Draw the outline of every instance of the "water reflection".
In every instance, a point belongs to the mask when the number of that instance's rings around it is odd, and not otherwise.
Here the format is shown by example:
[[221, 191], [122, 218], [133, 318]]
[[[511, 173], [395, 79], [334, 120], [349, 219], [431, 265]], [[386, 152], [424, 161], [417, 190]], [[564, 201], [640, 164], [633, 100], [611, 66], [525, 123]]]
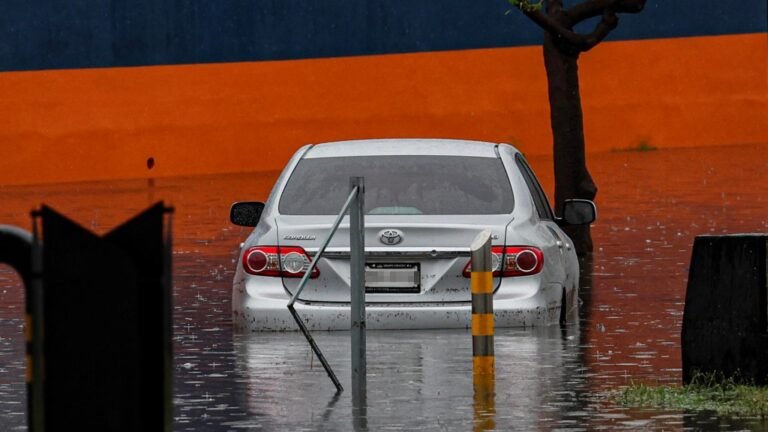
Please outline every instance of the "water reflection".
[[[236, 200], [265, 200], [277, 172], [165, 179], [116, 181], [60, 185], [0, 187], [0, 222], [29, 228], [29, 210], [44, 201], [98, 233], [104, 233], [157, 198], [176, 206], [174, 257], [174, 428], [179, 431], [269, 430], [470, 430], [476, 426], [470, 333], [462, 331], [403, 332], [369, 332], [368, 337], [368, 395], [364, 410], [354, 410], [350, 390], [334, 399], [334, 388], [300, 334], [233, 335], [231, 328], [231, 285], [238, 246], [249, 230], [227, 223], [229, 205]], [[606, 394], [632, 382], [680, 383], [680, 332], [688, 262], [693, 238], [700, 233], [768, 231], [768, 183], [759, 180], [768, 172], [767, 146], [740, 147], [590, 155], [590, 168], [601, 189], [598, 201], [600, 216], [593, 230], [596, 248], [591, 261], [582, 261], [581, 312], [566, 329], [502, 330], [496, 336], [495, 430], [767, 429], [760, 420], [722, 418], [708, 414], [620, 408], [611, 402]], [[25, 429], [23, 298], [16, 276], [0, 265], [0, 431]], [[348, 333], [318, 333], [314, 335], [348, 390], [350, 349]], [[552, 189], [550, 158], [529, 158], [548, 190]]]
[[352, 424], [354, 432], [368, 431], [368, 412], [367, 391], [359, 392], [353, 395], [352, 410], [352, 416], [353, 420]]
[[[250, 414], [270, 417], [269, 423], [278, 423], [293, 430], [310, 424], [321, 430], [411, 429], [440, 430], [445, 424], [463, 431], [476, 427], [476, 396], [473, 384], [471, 333], [467, 331], [369, 331], [368, 336], [368, 381], [367, 404], [355, 407], [350, 390], [342, 394], [336, 404], [328, 403], [334, 393], [333, 386], [300, 335], [270, 334], [234, 335], [238, 373], [247, 380], [246, 403]], [[571, 409], [579, 404], [573, 388], [585, 388], [583, 369], [578, 366], [579, 326], [568, 327], [564, 338], [558, 327], [535, 330], [499, 330], [496, 337], [496, 354], [495, 409], [481, 410], [480, 423], [492, 424], [505, 429], [511, 427], [523, 429], [551, 428], [568, 421]], [[315, 337], [346, 389], [350, 384], [349, 333], [315, 333]]]
[[496, 403], [495, 374], [479, 374], [475, 373], [473, 379], [473, 394], [474, 424], [473, 431], [478, 432], [490, 431], [496, 429]]

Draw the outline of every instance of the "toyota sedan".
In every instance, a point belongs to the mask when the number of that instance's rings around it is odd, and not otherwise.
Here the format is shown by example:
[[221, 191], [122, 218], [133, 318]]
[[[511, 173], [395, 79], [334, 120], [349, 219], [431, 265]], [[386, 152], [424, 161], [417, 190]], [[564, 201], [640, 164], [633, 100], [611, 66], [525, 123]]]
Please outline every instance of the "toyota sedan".
[[[592, 201], [570, 200], [563, 205], [563, 219], [554, 215], [543, 190], [522, 154], [510, 145], [471, 141], [418, 139], [348, 141], [304, 146], [295, 153], [278, 179], [266, 203], [244, 202], [233, 204], [230, 217], [235, 224], [255, 227], [242, 246], [233, 285], [233, 321], [236, 329], [248, 331], [281, 331], [298, 329], [286, 307], [350, 192], [350, 176], [364, 176], [365, 274], [367, 329], [466, 328], [471, 327], [470, 260], [469, 246], [480, 231], [490, 230], [492, 242], [495, 323], [497, 327], [521, 327], [556, 324], [572, 320], [578, 304], [579, 263], [571, 241], [561, 229], [562, 225], [591, 223], [597, 214]], [[350, 329], [350, 258], [348, 217], [345, 217], [294, 306], [308, 328], [328, 330]]]

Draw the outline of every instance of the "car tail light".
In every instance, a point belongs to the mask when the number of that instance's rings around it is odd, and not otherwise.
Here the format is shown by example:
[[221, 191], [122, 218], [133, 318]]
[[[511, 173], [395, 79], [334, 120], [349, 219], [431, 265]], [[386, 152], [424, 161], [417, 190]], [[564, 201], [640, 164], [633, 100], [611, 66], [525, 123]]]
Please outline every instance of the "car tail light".
[[[494, 246], [492, 249], [492, 265], [494, 277], [506, 277], [523, 276], [537, 274], [542, 270], [544, 261], [543, 253], [537, 248], [529, 246]], [[464, 277], [470, 278], [471, 272], [471, 261], [467, 263], [463, 273]]]
[[[249, 274], [263, 276], [285, 277], [302, 278], [310, 265], [311, 261], [305, 250], [299, 247], [257, 246], [247, 249], [243, 255], [242, 261], [244, 270]], [[317, 278], [319, 275], [319, 270], [315, 268], [309, 278]]]

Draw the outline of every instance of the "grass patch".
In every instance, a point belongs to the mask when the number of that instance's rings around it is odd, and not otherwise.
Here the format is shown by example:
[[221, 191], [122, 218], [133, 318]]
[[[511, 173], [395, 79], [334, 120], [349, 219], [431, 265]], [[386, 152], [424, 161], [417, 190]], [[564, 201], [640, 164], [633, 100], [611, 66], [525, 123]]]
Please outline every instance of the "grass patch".
[[633, 149], [636, 151], [645, 152], [658, 150], [658, 148], [652, 145], [649, 141], [643, 140]]
[[628, 407], [641, 407], [680, 410], [705, 411], [713, 411], [721, 415], [728, 416], [758, 417], [765, 418], [768, 414], [768, 387], [751, 385], [743, 383], [737, 378], [729, 378], [725, 379], [712, 374], [699, 374], [694, 377], [691, 384], [682, 387], [670, 386], [651, 386], [640, 384], [634, 384], [620, 392], [617, 397], [617, 402]]

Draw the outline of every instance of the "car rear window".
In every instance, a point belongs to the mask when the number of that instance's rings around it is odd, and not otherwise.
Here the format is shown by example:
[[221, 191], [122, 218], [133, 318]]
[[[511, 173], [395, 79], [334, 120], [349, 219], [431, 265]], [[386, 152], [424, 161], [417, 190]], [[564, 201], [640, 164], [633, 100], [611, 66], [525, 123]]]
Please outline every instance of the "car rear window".
[[330, 158], [304, 159], [297, 165], [282, 194], [279, 205], [279, 213], [289, 215], [337, 215], [349, 193], [349, 176], [361, 176], [365, 178], [365, 210], [367, 214], [419, 214], [442, 215], [483, 214], [511, 214], [514, 205], [513, 194], [504, 166], [498, 158], [450, 156], [360, 156]]

